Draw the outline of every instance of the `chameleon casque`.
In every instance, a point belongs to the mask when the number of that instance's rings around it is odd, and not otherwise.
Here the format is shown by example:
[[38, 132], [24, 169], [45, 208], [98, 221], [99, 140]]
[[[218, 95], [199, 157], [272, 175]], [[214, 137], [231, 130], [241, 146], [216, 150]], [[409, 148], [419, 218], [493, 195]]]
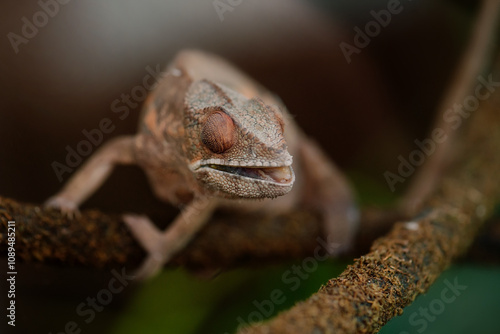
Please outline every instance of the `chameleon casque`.
[[114, 138], [97, 151], [68, 182], [59, 193], [47, 200], [46, 205], [71, 214], [99, 187], [117, 164], [136, 164], [144, 170], [156, 195], [163, 201], [184, 207], [165, 231], [160, 231], [146, 216], [124, 215], [124, 220], [136, 238], [149, 254], [136, 274], [141, 278], [152, 276], [177, 252], [183, 248], [209, 219], [215, 209], [233, 210], [235, 215], [253, 211], [260, 211], [269, 215], [281, 213], [300, 205], [311, 206], [323, 215], [325, 234], [339, 252], [349, 247], [357, 227], [357, 212], [350, 187], [344, 177], [317, 146], [301, 132], [280, 100], [230, 64], [216, 56], [196, 50], [180, 51], [164, 73], [160, 82], [145, 102], [137, 135]]

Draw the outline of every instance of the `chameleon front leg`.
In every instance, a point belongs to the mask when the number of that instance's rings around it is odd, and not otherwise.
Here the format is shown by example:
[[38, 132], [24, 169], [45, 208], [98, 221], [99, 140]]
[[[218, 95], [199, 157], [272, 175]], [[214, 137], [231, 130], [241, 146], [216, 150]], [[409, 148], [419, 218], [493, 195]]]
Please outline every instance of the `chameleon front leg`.
[[306, 183], [305, 200], [307, 204], [320, 212], [323, 216], [323, 228], [329, 244], [333, 247], [333, 255], [343, 252], [349, 249], [352, 245], [359, 222], [359, 212], [350, 186], [345, 176], [336, 167], [314, 142], [306, 138], [300, 142], [299, 151], [302, 161]]
[[133, 151], [135, 136], [124, 136], [113, 139], [108, 142], [87, 160], [83, 166], [73, 175], [60, 192], [50, 198], [45, 202], [45, 206], [58, 208], [65, 213], [71, 215], [77, 212], [79, 205], [98, 189], [110, 174], [115, 165], [120, 164], [131, 164], [135, 162]]
[[140, 268], [136, 271], [135, 275], [137, 279], [142, 280], [149, 278], [157, 274], [164, 264], [168, 262], [175, 253], [182, 249], [191, 241], [194, 236], [207, 222], [217, 206], [217, 202], [215, 198], [203, 197], [199, 197], [192, 200], [168, 227], [165, 231], [160, 231], [150, 219], [145, 216], [141, 216], [130, 214], [123, 215], [123, 219], [128, 226], [135, 238], [147, 252], [148, 254]]

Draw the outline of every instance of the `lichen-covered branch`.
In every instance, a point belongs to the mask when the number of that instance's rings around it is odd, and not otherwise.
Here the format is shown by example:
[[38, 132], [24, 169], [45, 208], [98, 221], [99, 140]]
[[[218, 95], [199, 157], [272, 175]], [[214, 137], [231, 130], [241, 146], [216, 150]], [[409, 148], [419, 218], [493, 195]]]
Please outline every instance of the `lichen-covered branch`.
[[[37, 205], [23, 203], [10, 199], [0, 197], [0, 252], [6, 253], [7, 245], [7, 221], [16, 220], [16, 251], [19, 259], [26, 262], [58, 263], [66, 265], [73, 264], [96, 267], [106, 267], [126, 264], [130, 266], [137, 265], [145, 254], [142, 249], [135, 241], [119, 215], [109, 215], [96, 210], [83, 211], [78, 217], [70, 218], [53, 209], [46, 209]], [[321, 224], [319, 216], [305, 210], [298, 209], [293, 212], [275, 217], [268, 217], [256, 215], [239, 215], [218, 213], [187, 248], [172, 261], [170, 265], [180, 265], [194, 270], [201, 269], [226, 268], [247, 263], [277, 262], [284, 259], [297, 258], [310, 255], [316, 246], [316, 239], [321, 235]], [[365, 251], [376, 237], [386, 232], [397, 217], [402, 217], [397, 213], [372, 209], [365, 212], [363, 221], [365, 233], [360, 234], [357, 248], [358, 252]]]
[[[132, 266], [137, 265], [145, 254], [142, 249], [135, 241], [119, 215], [109, 215], [95, 210], [83, 211], [80, 216], [70, 219], [56, 210], [19, 202], [5, 198], [0, 198], [0, 250], [6, 250], [7, 220], [16, 220], [16, 251], [20, 260], [50, 263], [77, 264], [88, 266], [100, 267], [126, 264]], [[307, 240], [314, 242], [314, 236], [319, 234], [318, 227], [307, 213], [297, 213], [285, 221], [278, 219], [262, 219], [263, 226], [255, 229], [255, 222], [244, 216], [236, 225], [234, 219], [220, 214], [210, 223], [187, 249], [172, 262], [176, 264], [181, 264], [191, 268], [216, 268], [229, 266], [247, 257], [263, 257], [269, 253], [277, 257], [286, 256], [287, 249], [297, 257], [307, 252]], [[281, 239], [281, 244], [272, 242], [277, 237], [275, 233], [284, 233], [287, 228], [289, 238]], [[302, 228], [293, 222], [301, 223], [304, 221], [311, 221], [309, 228]]]
[[388, 235], [375, 241], [369, 253], [357, 259], [338, 277], [327, 282], [316, 294], [268, 322], [240, 330], [239, 334], [296, 334], [313, 333], [317, 334], [336, 333], [375, 333], [393, 317], [402, 313], [404, 307], [408, 305], [421, 293], [427, 290], [446, 267], [468, 249], [484, 222], [492, 213], [500, 198], [500, 93], [495, 91], [495, 96], [491, 98], [475, 112], [470, 122], [465, 147], [461, 148], [460, 158], [455, 167], [438, 185], [437, 190], [425, 203], [425, 209], [416, 217], [411, 220], [397, 223]]

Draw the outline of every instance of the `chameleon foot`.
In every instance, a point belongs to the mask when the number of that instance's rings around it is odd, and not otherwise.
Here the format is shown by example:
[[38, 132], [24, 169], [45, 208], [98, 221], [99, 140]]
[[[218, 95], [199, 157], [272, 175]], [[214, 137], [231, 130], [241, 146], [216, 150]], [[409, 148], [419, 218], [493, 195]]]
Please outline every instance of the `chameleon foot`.
[[163, 234], [154, 224], [150, 219], [145, 216], [126, 214], [122, 218], [131, 231], [135, 238], [147, 252], [148, 254], [144, 261], [134, 274], [137, 280], [144, 280], [152, 277], [156, 275], [170, 258], [170, 253]]
[[61, 213], [71, 219], [80, 217], [80, 212], [78, 209], [78, 204], [73, 201], [67, 199], [67, 198], [59, 196], [53, 196], [48, 199], [44, 204], [44, 208], [54, 208], [60, 210]]

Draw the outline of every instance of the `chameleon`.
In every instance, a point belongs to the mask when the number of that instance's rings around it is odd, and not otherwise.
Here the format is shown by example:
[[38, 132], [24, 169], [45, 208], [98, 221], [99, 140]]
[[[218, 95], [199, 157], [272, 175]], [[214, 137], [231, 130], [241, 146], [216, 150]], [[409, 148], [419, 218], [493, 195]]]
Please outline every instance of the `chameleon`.
[[198, 50], [183, 50], [178, 53], [164, 71], [161, 79], [144, 103], [137, 134], [116, 137], [104, 144], [69, 180], [60, 191], [45, 202], [46, 206], [56, 208], [69, 215], [77, 214], [79, 205], [101, 186], [117, 164], [135, 164], [143, 169], [154, 193], [160, 200], [183, 208], [177, 216], [163, 232], [145, 215], [123, 214], [123, 221], [148, 254], [136, 273], [138, 279], [144, 279], [155, 275], [174, 255], [185, 247], [208, 221], [215, 210], [228, 210], [237, 215], [256, 211], [268, 215], [283, 213], [301, 205], [316, 210], [322, 215], [324, 233], [337, 254], [349, 249], [358, 226], [358, 213], [352, 188], [346, 178], [315, 143], [301, 131], [280, 99], [228, 62], [218, 56]]

